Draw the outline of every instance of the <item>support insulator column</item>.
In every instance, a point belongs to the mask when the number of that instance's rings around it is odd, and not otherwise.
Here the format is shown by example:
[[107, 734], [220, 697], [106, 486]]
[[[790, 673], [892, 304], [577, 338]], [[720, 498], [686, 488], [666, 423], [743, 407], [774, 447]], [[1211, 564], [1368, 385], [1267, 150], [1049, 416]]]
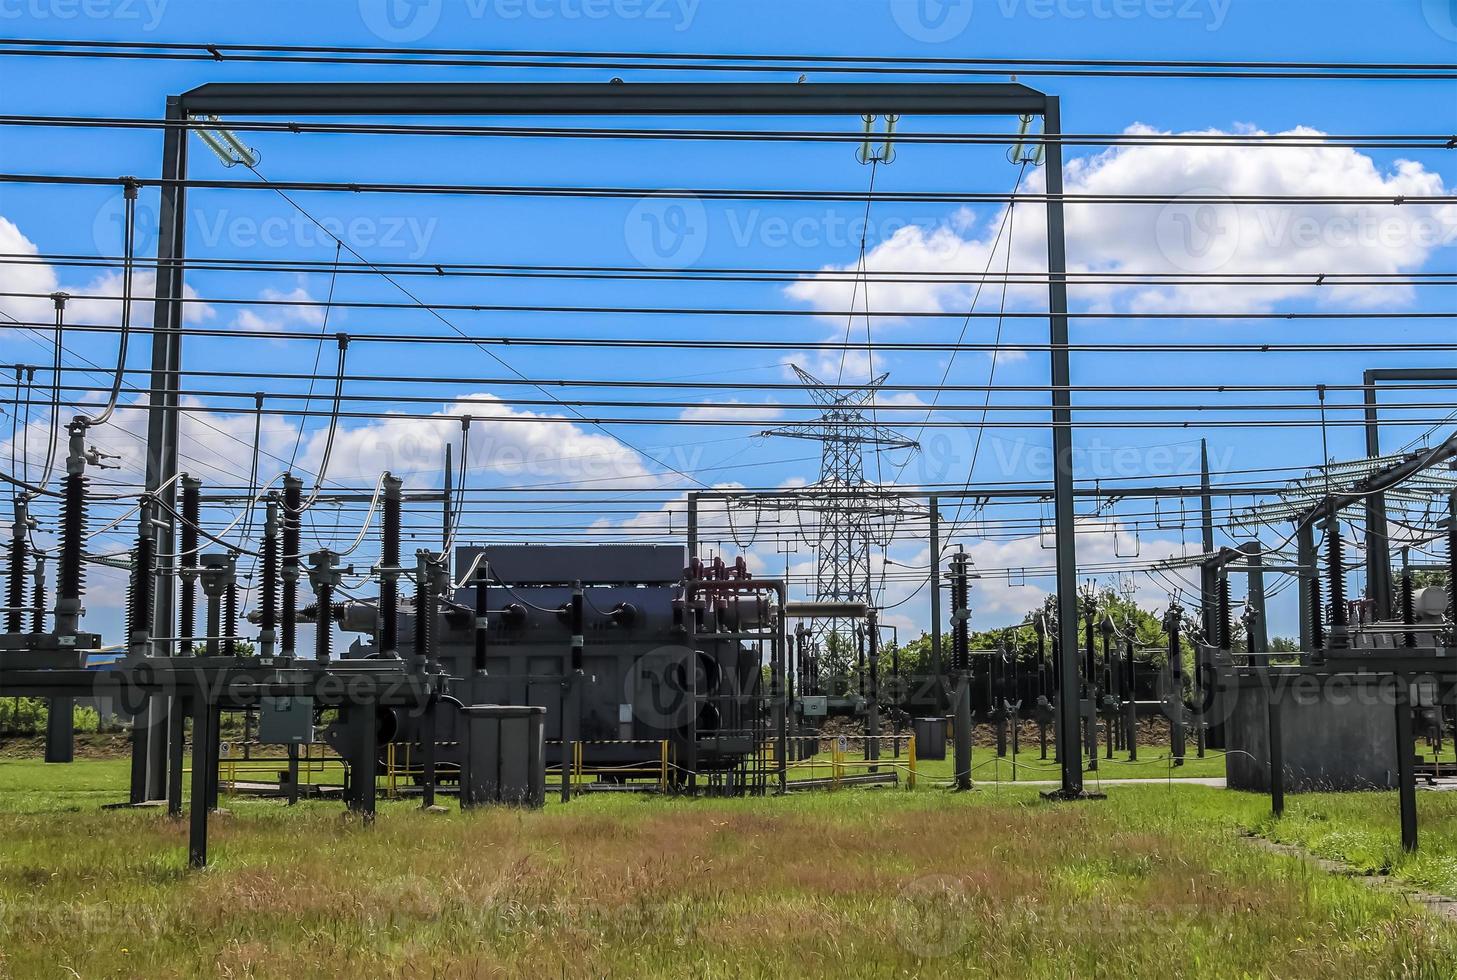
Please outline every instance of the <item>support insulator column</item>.
[[224, 589], [223, 604], [223, 654], [230, 657], [237, 655], [237, 645], [236, 641], [238, 610], [238, 588], [235, 576], [230, 575]]
[[57, 602], [55, 612], [55, 630], [58, 635], [74, 635], [78, 632], [84, 583], [83, 549], [86, 533], [86, 490], [84, 437], [86, 429], [84, 420], [78, 418], [69, 425], [70, 443], [62, 500]]
[[32, 605], [32, 619], [31, 634], [39, 634], [45, 632], [45, 622], [47, 599], [45, 564], [45, 556], [37, 554], [35, 558], [32, 577], [33, 584], [31, 601]]
[[26, 604], [26, 577], [29, 572], [29, 558], [30, 552], [28, 540], [30, 521], [28, 510], [29, 496], [22, 493], [14, 498], [14, 519], [9, 554], [9, 578], [7, 584], [6, 603], [8, 607], [5, 618], [6, 633], [20, 633], [23, 628], [23, 614]]
[[1224, 566], [1217, 571], [1217, 583], [1218, 647], [1223, 651], [1231, 651], [1233, 639], [1231, 591], [1227, 570]]
[[1448, 547], [1448, 620], [1457, 619], [1457, 491], [1453, 491], [1449, 496], [1447, 539]]
[[972, 788], [971, 769], [972, 737], [971, 684], [969, 642], [969, 602], [968, 571], [969, 559], [963, 551], [952, 556], [949, 576], [951, 584], [954, 687], [952, 700], [954, 716], [953, 725], [953, 771], [956, 790], [966, 791]]
[[1309, 578], [1309, 597], [1308, 602], [1310, 610], [1311, 632], [1312, 645], [1315, 650], [1325, 649], [1325, 634], [1323, 624], [1323, 601], [1321, 583], [1319, 575]]
[[223, 622], [227, 595], [235, 586], [235, 558], [231, 552], [201, 555], [199, 577], [207, 603], [207, 610], [205, 650], [208, 656], [218, 656], [223, 649], [220, 645], [220, 637], [227, 635]]
[[[1409, 550], [1403, 547], [1402, 552], [1401, 592], [1401, 609], [1402, 621], [1404, 625], [1410, 627], [1415, 624], [1414, 590], [1409, 558]], [[1404, 633], [1403, 640], [1403, 646], [1410, 649], [1416, 647], [1416, 635], [1414, 631], [1409, 630]]]
[[1168, 662], [1167, 707], [1171, 728], [1171, 752], [1176, 766], [1182, 766], [1185, 754], [1185, 718], [1183, 663], [1181, 641], [1184, 609], [1174, 601], [1166, 612], [1164, 624], [1168, 640]]
[[309, 579], [315, 593], [317, 610], [315, 618], [316, 629], [315, 658], [320, 664], [326, 664], [331, 660], [333, 615], [332, 597], [342, 578], [341, 570], [337, 566], [338, 554], [328, 549], [323, 549], [310, 554]]
[[1333, 516], [1326, 522], [1331, 616], [1330, 645], [1334, 647], [1344, 647], [1348, 645], [1346, 630], [1348, 623], [1344, 574], [1343, 546], [1339, 521]]
[[144, 657], [150, 651], [153, 608], [155, 549], [152, 502], [150, 497], [143, 496], [139, 511], [139, 531], [134, 553], [133, 569], [129, 591], [129, 615], [128, 650], [131, 657]]
[[270, 658], [274, 656], [277, 641], [279, 568], [279, 499], [275, 493], [270, 493], [267, 499], [265, 523], [260, 560], [261, 567], [260, 604], [260, 652], [263, 657]]
[[297, 596], [300, 573], [300, 524], [302, 501], [302, 481], [290, 474], [285, 474], [284, 481], [281, 571], [282, 591], [282, 601], [280, 627], [281, 656], [292, 658], [296, 656]]
[[414, 647], [411, 668], [417, 672], [424, 672], [431, 658], [434, 639], [435, 616], [434, 587], [434, 575], [432, 567], [432, 552], [422, 549], [416, 552], [416, 565], [415, 620]]

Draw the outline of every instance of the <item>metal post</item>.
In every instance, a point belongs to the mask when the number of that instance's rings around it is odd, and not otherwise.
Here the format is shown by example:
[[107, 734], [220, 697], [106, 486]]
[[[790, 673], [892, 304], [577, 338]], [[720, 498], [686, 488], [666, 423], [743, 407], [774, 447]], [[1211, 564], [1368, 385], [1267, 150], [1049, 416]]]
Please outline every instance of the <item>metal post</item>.
[[445, 443], [444, 452], [442, 523], [442, 550], [449, 546], [452, 521], [452, 504], [453, 484], [452, 461], [452, 447], [450, 443]]
[[[584, 590], [579, 580], [574, 583], [568, 611], [571, 634], [568, 667], [563, 680], [563, 713], [561, 727], [561, 747], [562, 773], [561, 802], [569, 802], [571, 795], [571, 779], [580, 706], [579, 683], [583, 672], [584, 650]], [[696, 665], [690, 652], [689, 671], [696, 672]], [[690, 710], [697, 710], [696, 697]], [[692, 610], [684, 610], [690, 616]]]
[[[879, 651], [877, 614], [875, 608], [871, 607], [867, 613], [866, 631], [868, 639], [868, 735], [868, 756], [871, 761], [878, 760], [880, 755], [879, 748], [880, 725], [879, 708]], [[870, 772], [878, 772], [878, 767], [871, 766]]]
[[287, 804], [292, 805], [297, 804], [299, 797], [299, 749], [297, 744], [291, 743], [287, 747], [288, 769], [288, 783]]
[[945, 674], [942, 653], [942, 627], [940, 569], [941, 556], [939, 498], [933, 495], [928, 498], [929, 540], [929, 569], [931, 636], [930, 665], [934, 689], [934, 707], [938, 710], [944, 710], [946, 695]]
[[1270, 787], [1272, 813], [1276, 817], [1282, 816], [1284, 811], [1285, 781], [1285, 770], [1283, 760], [1283, 720], [1280, 701], [1277, 692], [1277, 682], [1268, 678], [1266, 693], [1267, 724], [1269, 741]]
[[168, 816], [179, 817], [183, 810], [183, 790], [185, 755], [185, 720], [188, 709], [182, 696], [174, 695], [169, 716], [167, 783], [166, 797]]
[[[351, 704], [351, 710], [358, 712], [354, 766], [352, 794], [356, 809], [366, 825], [372, 823], [376, 814], [378, 754], [376, 723], [374, 712], [368, 704]], [[427, 729], [432, 728], [431, 720], [434, 714], [427, 710], [424, 724]], [[433, 740], [433, 730], [429, 734]]]
[[1168, 674], [1167, 695], [1167, 710], [1170, 721], [1171, 751], [1175, 766], [1182, 766], [1186, 750], [1184, 717], [1183, 668], [1181, 644], [1182, 608], [1174, 602], [1166, 613], [1165, 624], [1169, 644], [1167, 670]]
[[972, 744], [971, 676], [969, 671], [957, 670], [954, 693], [954, 740], [953, 744], [955, 788], [960, 791], [970, 790], [972, 786], [971, 770]]
[[[174, 536], [175, 483], [171, 480], [177, 473], [178, 427], [183, 309], [183, 259], [185, 252], [188, 130], [185, 126], [186, 112], [180, 97], [168, 97], [164, 116], [170, 124], [164, 132], [155, 300], [152, 337], [145, 487], [160, 501], [157, 546], [158, 554], [169, 555], [175, 553]], [[174, 624], [173, 580], [169, 570], [158, 569], [152, 633], [153, 637], [175, 637]], [[159, 643], [155, 652], [164, 656], [168, 651]]]
[[952, 623], [954, 690], [953, 770], [956, 789], [962, 791], [971, 789], [972, 720], [971, 699], [972, 677], [969, 658], [969, 603], [967, 581], [968, 558], [962, 551], [952, 555], [952, 570], [950, 574], [952, 589]]
[[1125, 696], [1125, 744], [1130, 762], [1137, 761], [1138, 735], [1137, 724], [1137, 693], [1136, 688], [1135, 643], [1131, 634], [1126, 640], [1125, 661], [1123, 665]]
[[779, 686], [780, 694], [777, 723], [780, 750], [778, 758], [778, 790], [781, 795], [787, 792], [787, 772], [789, 757], [789, 729], [788, 724], [792, 701], [791, 671], [787, 667], [791, 652], [787, 634], [787, 626], [782, 605], [787, 596], [788, 583], [786, 578], [784, 593], [779, 596], [781, 607], [779, 611], [775, 640], [779, 650], [778, 660], [779, 670], [776, 682]]
[[1395, 723], [1398, 783], [1402, 850], [1408, 853], [1416, 852], [1418, 844], [1418, 831], [1414, 757], [1415, 751], [1409, 678], [1397, 674], [1393, 679], [1395, 683]]
[[[1373, 601], [1375, 620], [1389, 620], [1392, 616], [1392, 576], [1389, 533], [1384, 492], [1376, 492], [1365, 497], [1366, 523], [1366, 595]], [[1379, 423], [1376, 392], [1376, 374], [1369, 369], [1363, 373], [1363, 392], [1366, 452], [1369, 457], [1379, 456]]]
[[1205, 642], [1212, 645], [1218, 642], [1217, 616], [1215, 610], [1216, 570], [1209, 562], [1215, 550], [1211, 487], [1211, 481], [1206, 440], [1200, 439], [1201, 471], [1200, 475], [1201, 537], [1202, 548], [1205, 559], [1201, 564], [1201, 615]]
[[699, 548], [698, 531], [698, 515], [699, 493], [691, 490], [687, 495], [687, 557], [690, 564], [698, 555]]
[[1078, 741], [1080, 706], [1078, 678], [1078, 602], [1070, 396], [1070, 369], [1065, 247], [1060, 100], [1056, 97], [1046, 97], [1044, 113], [1045, 152], [1051, 382], [1056, 578], [1062, 683], [1058, 691], [1056, 737], [1061, 774], [1060, 797], [1071, 798], [1083, 796], [1083, 779]]
[[195, 868], [205, 867], [208, 861], [209, 769], [215, 772], [217, 764], [215, 753], [216, 738], [209, 732], [214, 713], [203, 691], [199, 690], [192, 700], [194, 714], [193, 727], [194, 744], [190, 798], [189, 864]]

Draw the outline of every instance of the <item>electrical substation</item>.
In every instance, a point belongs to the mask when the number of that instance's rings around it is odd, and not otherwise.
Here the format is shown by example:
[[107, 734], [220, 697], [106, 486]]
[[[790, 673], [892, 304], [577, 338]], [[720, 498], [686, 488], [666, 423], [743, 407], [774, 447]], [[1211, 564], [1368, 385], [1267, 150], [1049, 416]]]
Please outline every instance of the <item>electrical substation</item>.
[[[1457, 766], [1417, 758], [1456, 739], [1457, 638], [1448, 586], [1457, 579], [1457, 434], [1444, 410], [1457, 369], [1386, 366], [1391, 347], [1345, 344], [1339, 374], [1289, 386], [1162, 378], [1102, 383], [1096, 316], [1076, 296], [1120, 281], [1085, 257], [1069, 262], [1069, 209], [1121, 204], [1167, 208], [1174, 197], [1064, 189], [1065, 150], [1121, 139], [1083, 134], [1055, 84], [990, 81], [279, 82], [212, 82], [168, 98], [155, 118], [128, 121], [162, 143], [154, 175], [12, 176], [11, 184], [110, 195], [120, 200], [123, 254], [70, 263], [114, 271], [116, 296], [34, 295], [54, 317], [11, 317], [46, 350], [40, 365], [13, 365], [11, 499], [0, 697], [46, 701], [45, 759], [73, 759], [73, 704], [106, 704], [127, 723], [130, 791], [114, 805], [188, 816], [190, 863], [209, 862], [209, 815], [229, 793], [344, 806], [371, 821], [382, 794], [434, 807], [539, 806], [605, 792], [734, 797], [915, 786], [974, 792], [989, 760], [1035, 759], [1050, 798], [1099, 806], [1098, 768], [1168, 748], [1172, 776], [1189, 760], [1222, 753], [1228, 790], [1267, 793], [1277, 814], [1293, 792], [1397, 788], [1403, 847], [1417, 848], [1416, 791]], [[660, 252], [659, 262], [473, 264], [445, 258], [380, 259], [322, 229], [315, 203], [336, 195], [360, 201], [427, 199], [431, 208], [515, 198], [780, 203], [1017, 208], [1023, 247], [981, 270], [868, 267], [863, 225], [836, 269], [728, 268]], [[321, 177], [287, 161], [288, 147], [343, 137], [436, 139], [464, 157], [491, 140], [619, 140], [641, 157], [674, 140], [718, 141], [738, 153], [801, 139], [869, 188], [777, 191], [759, 179], [674, 175], [649, 190], [618, 184], [618, 170], [582, 186], [511, 184], [482, 176], [416, 177], [365, 152]], [[515, 411], [646, 462], [635, 484], [481, 483], [482, 429]], [[777, 450], [811, 447], [808, 478], [763, 487], [728, 461], [711, 477], [635, 437], [646, 419], [693, 410]], [[739, 323], [775, 310], [712, 308], [711, 289], [733, 280], [826, 283], [844, 341], [784, 341]], [[196, 240], [214, 203], [262, 195], [323, 236], [310, 257], [242, 258]], [[1198, 432], [1196, 466], [1121, 478], [1080, 472], [1076, 437], [1121, 425]], [[231, 330], [197, 315], [251, 269], [328, 282], [293, 325]], [[1002, 304], [932, 310], [962, 336], [928, 345], [870, 325], [875, 294], [926, 281], [1000, 292]], [[1310, 451], [1283, 471], [1210, 465], [1209, 439], [1259, 439], [1258, 425], [1228, 437], [1221, 413], [1241, 408], [1300, 425]], [[367, 465], [354, 428], [424, 418], [445, 435], [424, 466]], [[979, 478], [976, 454], [1005, 426], [1033, 433], [1052, 460], [1046, 477]], [[704, 376], [727, 351], [756, 349], [777, 363], [774, 383], [652, 382], [658, 375]], [[936, 193], [898, 188], [892, 176], [924, 153], [983, 147], [991, 164], [935, 172]], [[1259, 323], [1196, 349], [1301, 351], [1272, 331], [1324, 324], [1318, 313]], [[613, 356], [614, 382], [552, 381], [582, 369], [525, 357], [569, 348]], [[972, 440], [941, 478], [897, 479], [945, 431]], [[935, 356], [942, 383], [901, 386], [875, 359], [918, 349]], [[1212, 293], [1299, 280], [1304, 273], [1170, 273]], [[447, 348], [458, 384], [491, 396], [412, 395], [434, 370], [413, 358]], [[979, 623], [978, 589], [1037, 585], [1035, 600]], [[1044, 375], [994, 400], [996, 358], [1012, 351]], [[186, 436], [200, 424], [228, 428], [231, 479]], [[1297, 642], [1276, 649], [1269, 610], [1282, 594], [1298, 613]], [[977, 547], [1000, 538], [1032, 542], [1033, 558], [997, 567]], [[109, 475], [125, 416], [142, 472]], [[1313, 439], [1357, 429], [1366, 453], [1341, 458]], [[610, 303], [598, 289], [627, 280], [665, 299]], [[280, 417], [299, 427], [293, 454], [281, 461], [268, 429]], [[101, 629], [87, 609], [103, 599], [125, 608], [120, 624]], [[465, 300], [420, 298], [445, 279], [471, 283]], [[1113, 537], [1111, 553], [1079, 554], [1090, 526]], [[1323, 289], [1369, 285], [1379, 276], [1332, 271]], [[1416, 445], [1382, 437], [1396, 425], [1432, 424]], [[110, 342], [120, 342], [116, 367], [75, 359]], [[1139, 551], [1160, 534], [1193, 543], [1177, 554]], [[1412, 197], [1356, 201], [1372, 208], [1424, 206]], [[615, 524], [610, 516], [625, 504], [653, 520]], [[957, 190], [1016, 179], [1011, 194]], [[817, 172], [802, 167], [777, 179], [799, 187]], [[241, 367], [244, 346], [277, 369]], [[689, 319], [689, 333], [658, 327], [672, 314]], [[16, 432], [41, 431], [15, 461]], [[1155, 331], [1121, 357], [1159, 346]], [[908, 587], [887, 599], [888, 574]]]

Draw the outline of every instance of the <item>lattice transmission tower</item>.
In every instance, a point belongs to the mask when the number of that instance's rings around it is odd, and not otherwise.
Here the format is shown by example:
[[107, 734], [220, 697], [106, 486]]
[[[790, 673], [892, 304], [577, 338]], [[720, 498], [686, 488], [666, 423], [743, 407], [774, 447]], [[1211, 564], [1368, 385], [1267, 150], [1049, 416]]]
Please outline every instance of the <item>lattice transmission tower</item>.
[[[824, 407], [818, 419], [771, 429], [765, 435], [815, 440], [823, 445], [819, 480], [805, 491], [807, 508], [817, 512], [817, 564], [815, 598], [821, 600], [874, 602], [870, 560], [872, 542], [886, 534], [886, 527], [910, 512], [897, 500], [879, 492], [879, 485], [868, 482], [864, 474], [864, 451], [867, 446], [877, 449], [917, 449], [918, 443], [866, 417], [865, 410], [889, 375], [884, 373], [859, 386], [828, 385], [796, 365], [791, 365], [815, 402]], [[848, 620], [815, 620], [815, 639], [824, 647], [829, 636], [840, 636], [839, 653], [853, 649], [853, 625]]]

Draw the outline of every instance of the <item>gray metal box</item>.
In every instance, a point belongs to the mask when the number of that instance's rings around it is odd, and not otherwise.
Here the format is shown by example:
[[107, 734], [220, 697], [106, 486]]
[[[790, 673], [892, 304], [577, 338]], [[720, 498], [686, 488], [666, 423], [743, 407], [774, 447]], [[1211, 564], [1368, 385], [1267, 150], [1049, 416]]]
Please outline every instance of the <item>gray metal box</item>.
[[313, 699], [302, 697], [292, 698], [261, 698], [259, 713], [258, 741], [262, 744], [310, 744], [314, 742]]
[[804, 717], [825, 717], [828, 712], [828, 697], [812, 695], [800, 697], [802, 713]]
[[916, 741], [916, 755], [918, 759], [933, 760], [941, 760], [946, 758], [947, 735], [948, 727], [946, 717], [921, 717], [913, 719], [913, 730]]
[[461, 710], [465, 718], [465, 760], [462, 774], [461, 801], [463, 806], [500, 803], [537, 807], [544, 806], [545, 796], [544, 706], [472, 705]]

